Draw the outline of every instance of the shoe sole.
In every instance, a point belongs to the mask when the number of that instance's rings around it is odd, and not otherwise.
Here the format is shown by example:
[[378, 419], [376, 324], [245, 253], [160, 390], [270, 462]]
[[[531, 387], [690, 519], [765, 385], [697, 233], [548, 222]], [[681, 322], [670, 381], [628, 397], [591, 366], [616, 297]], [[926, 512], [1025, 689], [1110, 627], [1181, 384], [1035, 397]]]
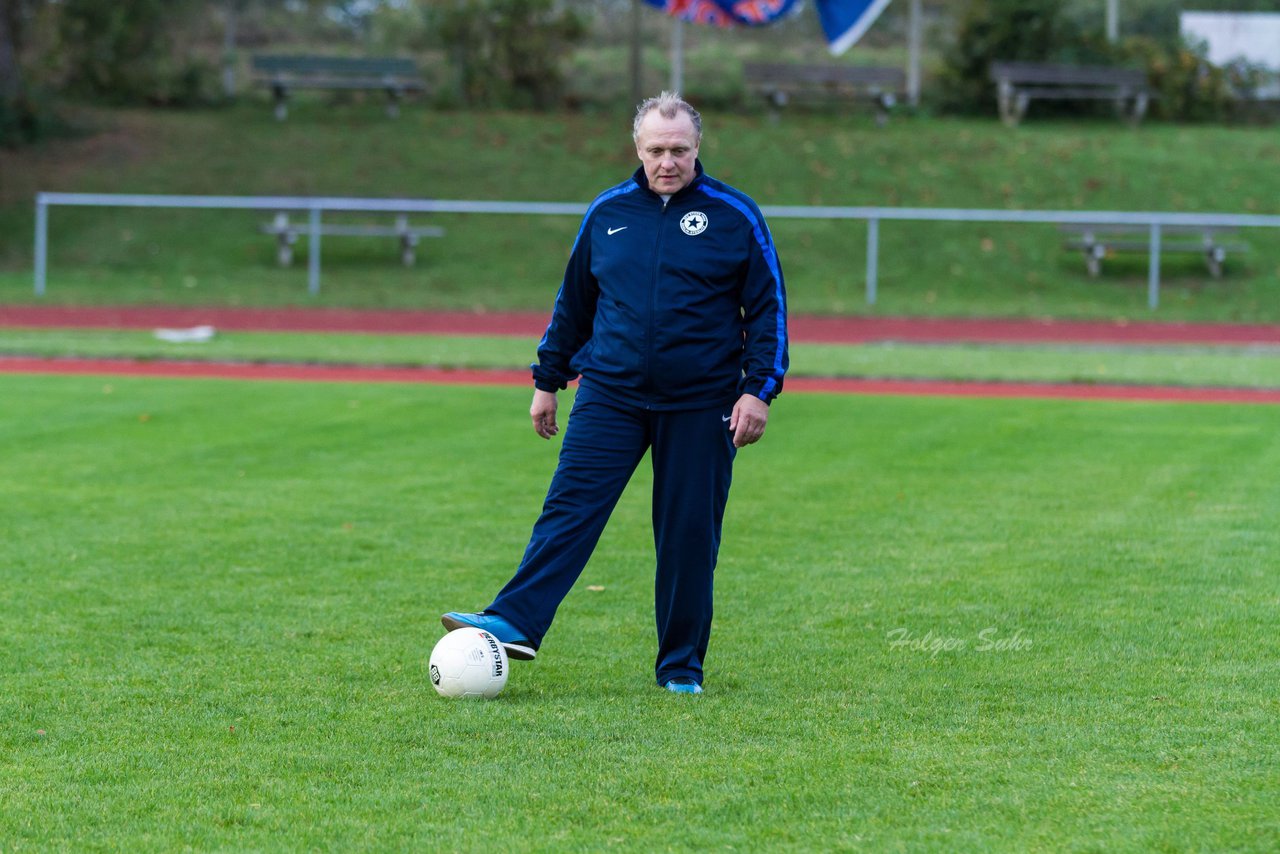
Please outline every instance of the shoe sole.
[[[526, 661], [534, 660], [536, 656], [536, 650], [530, 646], [518, 643], [500, 642], [510, 659]], [[450, 631], [462, 628], [476, 628], [471, 624], [444, 615], [441, 620], [444, 627]]]

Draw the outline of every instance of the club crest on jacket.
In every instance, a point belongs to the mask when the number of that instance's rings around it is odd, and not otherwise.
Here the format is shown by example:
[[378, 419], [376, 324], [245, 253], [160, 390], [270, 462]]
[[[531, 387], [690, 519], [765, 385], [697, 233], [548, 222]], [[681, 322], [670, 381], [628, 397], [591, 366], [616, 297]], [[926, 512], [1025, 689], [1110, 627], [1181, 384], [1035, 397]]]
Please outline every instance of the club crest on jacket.
[[683, 216], [680, 221], [680, 226], [683, 232], [688, 235], [693, 236], [700, 234], [705, 231], [708, 225], [708, 218], [706, 214], [700, 211], [691, 211]]

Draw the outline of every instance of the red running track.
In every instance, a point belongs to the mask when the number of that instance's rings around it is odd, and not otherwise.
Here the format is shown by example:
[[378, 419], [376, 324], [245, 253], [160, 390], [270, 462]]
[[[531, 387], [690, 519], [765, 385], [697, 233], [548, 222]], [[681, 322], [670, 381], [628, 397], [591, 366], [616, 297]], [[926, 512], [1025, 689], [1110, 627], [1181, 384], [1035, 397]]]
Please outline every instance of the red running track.
[[[238, 331], [354, 332], [380, 334], [491, 335], [541, 337], [548, 317], [544, 313], [424, 312], [302, 308], [214, 308], [158, 306], [80, 306], [0, 305], [0, 328], [83, 328], [126, 329], [181, 328], [202, 325]], [[1173, 344], [1280, 346], [1280, 326], [1143, 322], [1099, 322], [999, 319], [892, 318], [797, 316], [788, 321], [793, 340], [814, 343], [919, 342], [1032, 343], [1091, 343], [1123, 346]], [[494, 385], [529, 383], [528, 371], [488, 371], [415, 368], [62, 359], [0, 358], [0, 372], [354, 382], [421, 382]], [[1245, 403], [1280, 403], [1280, 390], [1069, 384], [848, 379], [792, 377], [787, 380], [788, 391], [869, 394]]]
[[[212, 308], [156, 306], [102, 306], [0, 305], [0, 328], [82, 328], [127, 329], [184, 328], [207, 324], [223, 330], [251, 331], [340, 332], [390, 334], [488, 335], [542, 337], [549, 315], [541, 312], [436, 312], [310, 308]], [[1209, 324], [1000, 319], [798, 316], [788, 319], [793, 340], [806, 343], [927, 342], [1114, 344], [1118, 345], [1280, 345], [1280, 326], [1249, 324]]]
[[[449, 370], [434, 368], [333, 366], [327, 365], [218, 363], [214, 362], [168, 362], [115, 360], [12, 358], [0, 358], [0, 373], [227, 379], [268, 381], [273, 380], [327, 382], [383, 382], [479, 385], [529, 385], [528, 371], [498, 370]], [[796, 377], [787, 379], [787, 392], [833, 393], [904, 396], [926, 396], [1221, 403], [1280, 404], [1280, 389], [1241, 389], [1146, 386], [852, 379]]]

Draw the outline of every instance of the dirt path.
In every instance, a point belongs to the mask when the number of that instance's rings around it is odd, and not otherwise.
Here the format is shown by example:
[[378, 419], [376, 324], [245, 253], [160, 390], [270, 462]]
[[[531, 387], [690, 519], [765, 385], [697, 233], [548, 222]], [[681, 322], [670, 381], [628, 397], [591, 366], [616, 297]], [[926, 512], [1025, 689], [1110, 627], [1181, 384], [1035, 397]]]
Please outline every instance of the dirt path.
[[[126, 329], [181, 328], [207, 324], [223, 330], [338, 332], [396, 334], [491, 335], [541, 337], [547, 320], [543, 313], [410, 312], [296, 308], [91, 307], [0, 305], [0, 328], [85, 328]], [[1167, 344], [1280, 346], [1280, 327], [1236, 324], [1120, 323], [997, 319], [930, 319], [797, 316], [788, 320], [793, 340], [809, 343], [919, 342], [1060, 343], [1136, 346]], [[482, 385], [528, 385], [528, 371], [316, 365], [0, 357], [0, 373], [17, 373], [336, 382], [415, 382]], [[1280, 404], [1280, 389], [1240, 389], [1155, 386], [857, 379], [795, 377], [787, 379], [788, 392], [974, 397]]]
[[[528, 370], [450, 370], [434, 368], [198, 362], [0, 357], [0, 373], [79, 375], [363, 383], [380, 382], [479, 385], [530, 385]], [[1228, 403], [1280, 404], [1280, 389], [1241, 389], [1119, 385], [1094, 385], [1005, 382], [969, 382], [796, 377], [787, 379], [787, 393], [826, 393], [905, 396], [923, 396]]]
[[[541, 338], [549, 316], [544, 312], [438, 312], [294, 308], [207, 308], [148, 306], [112, 306], [0, 305], [0, 328], [74, 328], [141, 329], [210, 325], [223, 330], [342, 332], [394, 334], [493, 335]], [[1129, 345], [1183, 344], [1220, 345], [1280, 345], [1280, 325], [1206, 324], [989, 319], [840, 317], [797, 315], [788, 320], [793, 340], [804, 343], [929, 342], [1022, 343], [1087, 343]]]

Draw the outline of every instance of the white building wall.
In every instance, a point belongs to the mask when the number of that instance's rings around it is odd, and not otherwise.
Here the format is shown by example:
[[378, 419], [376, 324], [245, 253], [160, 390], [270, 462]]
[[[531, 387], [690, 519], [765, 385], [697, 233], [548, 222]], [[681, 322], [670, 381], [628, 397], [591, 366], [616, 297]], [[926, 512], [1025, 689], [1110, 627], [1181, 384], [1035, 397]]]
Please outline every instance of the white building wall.
[[1274, 72], [1272, 80], [1260, 89], [1257, 96], [1267, 98], [1280, 98], [1280, 13], [1180, 12], [1180, 30], [1187, 40], [1207, 43], [1209, 61], [1220, 66], [1241, 59], [1264, 66]]

